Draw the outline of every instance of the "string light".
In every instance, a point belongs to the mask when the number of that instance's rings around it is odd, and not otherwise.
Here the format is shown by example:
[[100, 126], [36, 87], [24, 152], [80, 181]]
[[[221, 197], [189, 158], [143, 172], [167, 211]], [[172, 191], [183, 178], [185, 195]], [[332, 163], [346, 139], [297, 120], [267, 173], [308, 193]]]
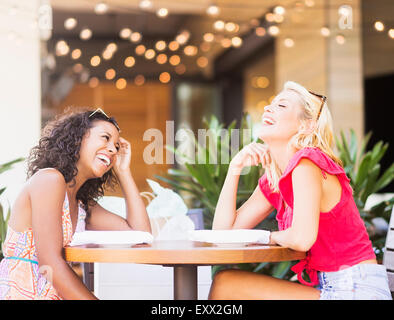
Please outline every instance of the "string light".
[[214, 34], [212, 33], [205, 33], [203, 36], [204, 41], [209, 42], [213, 42], [215, 37], [214, 38]]
[[168, 47], [171, 51], [175, 51], [179, 49], [179, 43], [176, 41], [171, 41], [168, 46]]
[[180, 75], [181, 75], [185, 73], [186, 72], [186, 68], [185, 65], [181, 64], [180, 63], [177, 67], [176, 65], [175, 72]]
[[374, 24], [375, 29], [380, 32], [384, 30], [385, 27], [384, 26], [383, 22], [379, 21], [376, 21]]
[[268, 29], [268, 33], [273, 36], [274, 36], [278, 35], [280, 31], [279, 29], [280, 28], [274, 25], [272, 27], [271, 25]]
[[142, 75], [137, 75], [134, 80], [134, 83], [138, 86], [142, 86], [145, 82], [145, 77]]
[[337, 34], [335, 38], [337, 43], [341, 45], [343, 45], [346, 41], [345, 37], [341, 34]]
[[284, 41], [284, 45], [289, 48], [293, 47], [294, 45], [294, 40], [290, 38], [286, 38]]
[[75, 28], [77, 24], [77, 20], [75, 18], [69, 17], [71, 18], [67, 18], [64, 22], [64, 26], [66, 30], [71, 30]]
[[156, 59], [157, 63], [162, 64], [166, 63], [167, 61], [167, 55], [163, 53], [162, 53], [158, 55]]
[[131, 56], [130, 56], [126, 58], [124, 62], [124, 65], [129, 68], [133, 67], [135, 64], [135, 58]]
[[208, 64], [208, 59], [206, 57], [202, 56], [198, 58], [196, 62], [199, 67], [201, 68], [205, 68]]
[[116, 82], [115, 84], [117, 89], [121, 90], [126, 88], [127, 84], [127, 81], [123, 78], [119, 78]]
[[106, 79], [110, 80], [114, 79], [116, 75], [116, 71], [113, 69], [111, 68], [107, 70], [105, 74]]
[[57, 42], [55, 47], [56, 55], [59, 56], [64, 56], [68, 54], [70, 49], [66, 41], [62, 40], [61, 40]]
[[158, 9], [156, 13], [158, 17], [162, 18], [166, 18], [168, 15], [168, 9], [166, 8], [161, 8], [159, 9]]
[[138, 45], [135, 49], [135, 51], [137, 55], [143, 55], [145, 53], [146, 49], [146, 47], [145, 46], [141, 44], [142, 45]]
[[89, 40], [92, 36], [92, 32], [89, 28], [85, 28], [80, 31], [80, 37], [81, 39], [87, 41], [85, 40]]
[[322, 27], [320, 30], [321, 35], [325, 37], [326, 37], [330, 36], [331, 32], [329, 28], [327, 27]]
[[394, 29], [389, 29], [388, 34], [391, 39], [394, 39]]
[[96, 88], [99, 84], [99, 79], [97, 77], [93, 77], [89, 79], [88, 86], [91, 88]]
[[197, 54], [198, 50], [197, 46], [189, 45], [185, 47], [184, 50], [185, 55], [190, 56], [195, 56]]
[[159, 81], [163, 83], [168, 83], [171, 79], [171, 77], [169, 73], [167, 72], [162, 72], [159, 77]]
[[213, 16], [215, 16], [219, 14], [220, 10], [218, 6], [214, 5], [210, 5], [207, 9], [206, 11], [208, 15]]
[[101, 15], [101, 14], [105, 14], [108, 10], [108, 5], [106, 3], [102, 2], [96, 4], [94, 9], [95, 13]]
[[98, 66], [99, 65], [101, 61], [100, 57], [96, 55], [97, 56], [93, 56], [90, 61], [90, 64], [94, 67]]
[[177, 55], [172, 55], [169, 59], [169, 63], [174, 66], [175, 66], [179, 65], [180, 61], [181, 61], [179, 56]]
[[135, 43], [140, 41], [142, 37], [141, 33], [137, 32], [133, 32], [130, 37], [130, 41]]
[[266, 29], [263, 27], [257, 27], [255, 30], [256, 35], [260, 37], [262, 37], [266, 35]]
[[231, 40], [231, 44], [235, 47], [240, 47], [242, 44], [242, 38], [241, 38], [237, 36], [235, 38], [234, 36]]
[[72, 59], [75, 60], [80, 58], [82, 53], [80, 49], [74, 49], [71, 54]]
[[129, 28], [124, 28], [120, 31], [119, 35], [122, 39], [126, 39], [130, 37], [132, 33], [132, 30]]
[[149, 0], [142, 0], [141, 2], [140, 0], [139, 7], [142, 9], [148, 9], [152, 7], [152, 2]]
[[145, 51], [145, 58], [149, 60], [153, 59], [155, 57], [156, 53], [153, 49], [149, 49]]
[[273, 13], [280, 15], [284, 15], [285, 13], [285, 8], [281, 6], [276, 6], [273, 11], [275, 12]]
[[213, 26], [215, 27], [213, 28], [219, 31], [223, 30], [225, 26], [225, 25], [224, 21], [220, 20], [216, 20], [218, 21], [215, 21]]
[[156, 42], [155, 47], [158, 51], [162, 51], [165, 50], [166, 46], [166, 42], [162, 40], [160, 40]]

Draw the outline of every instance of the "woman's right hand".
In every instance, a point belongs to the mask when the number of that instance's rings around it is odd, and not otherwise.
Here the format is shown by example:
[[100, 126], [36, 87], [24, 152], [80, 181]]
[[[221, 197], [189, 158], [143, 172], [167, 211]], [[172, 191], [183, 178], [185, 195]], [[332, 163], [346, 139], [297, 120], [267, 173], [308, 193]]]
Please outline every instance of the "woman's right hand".
[[271, 160], [268, 150], [267, 146], [263, 144], [255, 142], [252, 142], [244, 147], [244, 148], [237, 153], [230, 163], [230, 167], [234, 173], [239, 173], [244, 167], [251, 166], [256, 166], [261, 163], [264, 168], [270, 164]]

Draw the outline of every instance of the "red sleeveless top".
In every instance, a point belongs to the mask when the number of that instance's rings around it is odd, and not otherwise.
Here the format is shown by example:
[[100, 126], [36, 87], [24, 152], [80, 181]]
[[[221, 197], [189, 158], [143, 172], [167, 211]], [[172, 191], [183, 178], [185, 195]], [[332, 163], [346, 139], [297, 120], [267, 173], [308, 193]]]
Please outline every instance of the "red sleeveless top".
[[[336, 163], [318, 148], [307, 147], [296, 152], [289, 162], [279, 182], [279, 192], [272, 192], [265, 173], [259, 180], [259, 187], [266, 198], [277, 210], [277, 218], [279, 230], [285, 230], [291, 226], [293, 214], [293, 201], [292, 172], [301, 159], [305, 158], [310, 160], [322, 170], [323, 175], [326, 173], [337, 176], [342, 188], [340, 201], [328, 212], [321, 212], [320, 215], [317, 239], [308, 252], [306, 257], [290, 269], [296, 273], [299, 281], [306, 285], [313, 286], [319, 284], [317, 271], [337, 271], [357, 264], [362, 261], [376, 258], [363, 221], [360, 216], [352, 195], [353, 192], [343, 168]], [[309, 284], [301, 276], [304, 269], [312, 280]], [[288, 206], [285, 209], [284, 200]]]

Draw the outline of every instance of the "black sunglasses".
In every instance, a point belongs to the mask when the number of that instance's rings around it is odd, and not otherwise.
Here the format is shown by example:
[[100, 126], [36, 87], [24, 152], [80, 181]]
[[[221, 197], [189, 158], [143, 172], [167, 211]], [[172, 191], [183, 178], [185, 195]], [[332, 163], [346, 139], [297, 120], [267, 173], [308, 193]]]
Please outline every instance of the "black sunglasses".
[[322, 101], [316, 121], [317, 120], [318, 120], [320, 116], [322, 109], [327, 99], [327, 97], [323, 95], [318, 94], [311, 91], [308, 91], [309, 93], [314, 95], [320, 98]]

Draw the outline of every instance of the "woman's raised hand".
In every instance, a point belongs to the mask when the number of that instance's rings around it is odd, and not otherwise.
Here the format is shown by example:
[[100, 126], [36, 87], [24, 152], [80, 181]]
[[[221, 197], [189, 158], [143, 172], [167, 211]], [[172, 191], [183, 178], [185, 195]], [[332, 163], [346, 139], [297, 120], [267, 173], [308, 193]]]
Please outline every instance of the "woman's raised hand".
[[244, 147], [244, 148], [237, 153], [230, 163], [230, 167], [236, 172], [240, 172], [244, 167], [251, 166], [256, 166], [261, 163], [264, 168], [269, 165], [271, 161], [267, 146], [263, 144], [255, 142], [252, 142]]
[[120, 147], [116, 156], [116, 161], [114, 165], [114, 169], [116, 173], [121, 173], [130, 169], [131, 155], [131, 146], [129, 142], [123, 138], [119, 136], [119, 141]]

